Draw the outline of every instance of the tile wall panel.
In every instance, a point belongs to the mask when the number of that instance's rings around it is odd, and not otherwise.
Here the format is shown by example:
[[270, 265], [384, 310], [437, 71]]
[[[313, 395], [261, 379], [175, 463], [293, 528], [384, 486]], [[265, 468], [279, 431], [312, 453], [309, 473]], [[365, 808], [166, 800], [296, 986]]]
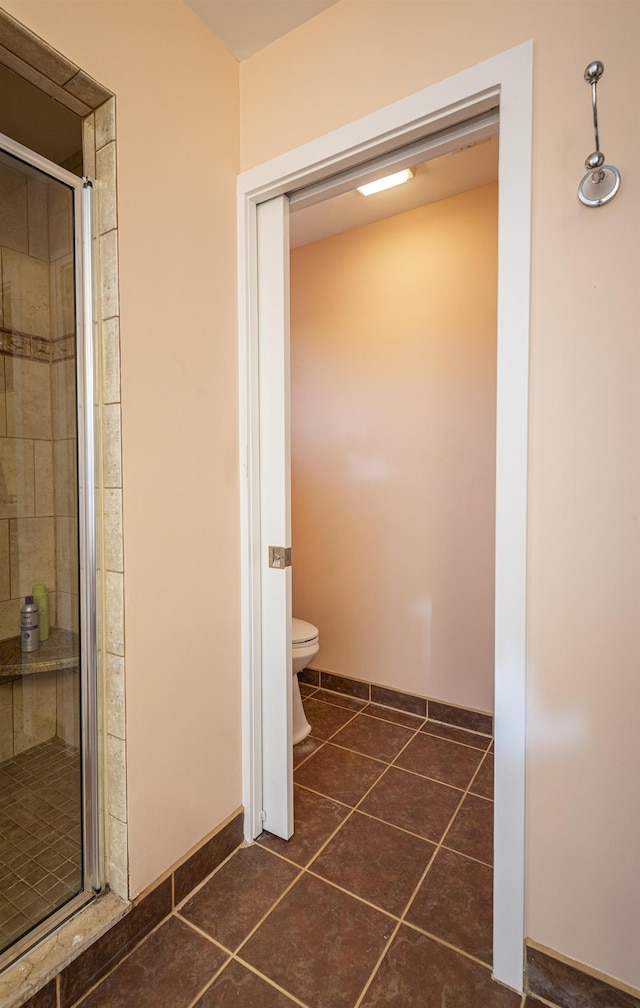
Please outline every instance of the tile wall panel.
[[10, 540], [11, 596], [14, 600], [30, 593], [33, 583], [43, 583], [51, 585], [55, 582], [55, 564], [54, 521], [53, 517], [11, 519], [9, 531]]
[[45, 337], [49, 337], [49, 313], [50, 309], [49, 286], [49, 268], [47, 263], [7, 248], [2, 249], [3, 283], [3, 325], [23, 333]]
[[35, 479], [33, 442], [30, 438], [0, 438], [0, 471], [2, 475], [2, 483], [0, 483], [0, 518], [13, 518], [34, 516], [35, 510], [34, 481]]
[[[4, 357], [0, 356], [0, 437], [6, 436], [6, 407], [5, 396], [6, 392], [5, 385], [5, 362]], [[1, 269], [0, 271], [0, 315], [1, 313], [2, 298], [1, 293]]]
[[52, 432], [54, 439], [76, 438], [76, 417], [77, 413], [76, 392], [75, 359], [65, 359], [54, 364], [51, 375], [52, 415]]
[[80, 704], [79, 677], [76, 670], [64, 670], [56, 672], [56, 734], [67, 744], [78, 748], [80, 744]]
[[12, 684], [0, 685], [0, 762], [10, 758], [14, 755], [13, 736], [13, 695]]
[[104, 562], [107, 570], [119, 572], [123, 570], [122, 510], [122, 490], [118, 488], [104, 488]]
[[56, 733], [56, 673], [49, 672], [37, 675], [27, 676], [13, 682], [14, 754], [20, 753], [54, 737]]
[[102, 322], [102, 374], [104, 403], [120, 403], [120, 346], [119, 319], [115, 317]]
[[28, 219], [27, 223], [28, 231], [28, 254], [38, 259], [49, 262], [49, 231], [47, 214], [48, 186], [44, 183], [33, 178], [28, 178], [27, 185]]
[[126, 736], [125, 731], [124, 665], [124, 658], [111, 654], [106, 655], [106, 700], [107, 720], [106, 729], [109, 735], [124, 740]]
[[103, 406], [103, 451], [104, 487], [121, 487], [122, 483], [121, 464], [120, 432], [120, 403], [110, 403]]
[[22, 359], [13, 356], [5, 358], [7, 436], [19, 438], [36, 438], [50, 440], [52, 436], [51, 407], [51, 394], [49, 368], [37, 361]]
[[69, 209], [71, 201], [71, 192], [67, 187], [57, 186], [51, 186], [49, 192], [49, 205], [48, 209], [49, 229], [49, 260], [52, 261], [69, 255], [73, 248], [73, 235]]
[[[120, 439], [120, 367], [118, 311], [115, 100], [106, 91], [0, 10], [4, 62], [83, 118], [83, 170], [94, 182], [97, 244], [101, 244], [97, 285], [103, 296], [99, 309], [96, 372], [103, 385], [97, 389], [97, 420], [98, 457], [109, 459], [108, 546], [104, 551], [104, 566], [98, 572], [98, 610], [102, 611], [102, 595], [108, 596], [98, 663], [105, 686], [108, 763], [106, 807], [117, 810], [121, 819], [108, 815], [106, 835], [108, 876], [112, 891], [105, 900], [128, 894], [125, 764], [123, 581]], [[20, 181], [21, 192], [12, 219], [4, 215], [0, 223], [0, 439], [8, 436], [39, 441], [38, 448], [13, 454], [14, 486], [39, 472], [44, 480], [48, 449], [60, 474], [69, 464], [70, 444], [46, 448], [45, 444], [75, 437], [75, 365], [69, 313], [63, 308], [61, 297], [70, 282], [72, 236], [66, 209], [69, 193], [31, 180], [26, 186]], [[66, 733], [75, 699], [70, 683], [62, 676], [43, 692], [53, 696], [41, 720]], [[28, 335], [1, 329], [4, 314], [16, 326], [16, 308], [12, 292], [28, 278], [39, 293], [31, 313], [35, 320], [35, 331]], [[75, 622], [76, 597], [58, 588], [50, 581], [50, 612], [60, 625], [72, 626]], [[11, 591], [9, 572], [0, 584], [0, 637], [14, 634], [20, 600], [1, 597]], [[16, 414], [15, 390], [24, 391], [27, 373], [39, 367], [39, 416], [21, 408]], [[16, 722], [12, 683], [0, 690], [0, 725]], [[10, 519], [34, 517], [34, 512], [20, 514], [0, 512], [0, 556], [9, 554]], [[43, 482], [31, 498], [40, 518], [48, 508]], [[35, 226], [35, 212], [46, 198], [49, 212], [46, 226]], [[55, 948], [52, 958], [69, 962], [78, 952]], [[61, 485], [56, 489], [66, 515], [73, 511]], [[0, 189], [17, 182], [0, 167]], [[4, 973], [0, 987], [11, 989], [11, 970]], [[101, 510], [103, 477], [98, 480], [98, 506]], [[105, 422], [103, 405], [114, 406]], [[19, 686], [19, 703], [25, 699], [24, 686]], [[9, 506], [0, 493], [0, 508]], [[13, 731], [6, 734], [13, 750]]]
[[29, 248], [27, 204], [27, 182], [26, 178], [17, 179], [15, 173], [8, 166], [0, 165], [0, 203], [4, 209], [0, 219], [0, 245], [26, 254]]
[[69, 252], [50, 263], [51, 319], [50, 338], [54, 340], [74, 335], [75, 327], [75, 267], [73, 255]]
[[[55, 581], [58, 591], [77, 597], [78, 583], [78, 568], [79, 562], [78, 551], [77, 520], [73, 517], [58, 514], [55, 519], [55, 539], [57, 546], [56, 554]], [[48, 579], [44, 577], [36, 578], [37, 581], [51, 584], [55, 582], [53, 574]]]
[[35, 499], [35, 516], [52, 516], [54, 512], [54, 491], [52, 441], [36, 440], [34, 444], [34, 477]]
[[96, 351], [100, 365], [101, 385], [99, 392], [99, 407], [102, 469], [99, 490], [102, 519], [102, 561], [101, 582], [104, 601], [103, 652], [100, 658], [105, 693], [107, 770], [106, 779], [108, 874], [111, 889], [126, 899], [128, 892], [124, 623], [124, 560], [122, 534], [122, 491], [118, 269], [117, 200], [117, 177], [115, 99], [111, 97], [84, 120], [84, 155], [85, 173], [94, 179], [94, 207], [100, 269], [99, 283], [100, 301], [99, 341]]
[[0, 520], [0, 600], [4, 601], [10, 599], [10, 578], [9, 555], [9, 524], [8, 520]]

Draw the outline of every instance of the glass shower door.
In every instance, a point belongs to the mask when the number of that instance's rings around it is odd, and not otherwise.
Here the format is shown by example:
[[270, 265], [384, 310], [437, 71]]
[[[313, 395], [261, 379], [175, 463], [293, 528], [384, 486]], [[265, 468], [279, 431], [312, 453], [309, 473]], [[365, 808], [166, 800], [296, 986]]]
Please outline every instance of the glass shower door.
[[[0, 149], [0, 850], [0, 965], [10, 949], [22, 949], [42, 933], [44, 921], [54, 925], [63, 910], [86, 898], [88, 849], [84, 807], [87, 778], [85, 671], [81, 644], [90, 610], [83, 600], [84, 528], [79, 475], [78, 388], [82, 397], [81, 325], [82, 317], [78, 226], [82, 215], [81, 180], [69, 175], [70, 184], [41, 169], [43, 160], [34, 154], [32, 163], [6, 152]], [[37, 606], [38, 632], [21, 632], [21, 609], [32, 596]], [[62, 178], [69, 174], [51, 165]]]

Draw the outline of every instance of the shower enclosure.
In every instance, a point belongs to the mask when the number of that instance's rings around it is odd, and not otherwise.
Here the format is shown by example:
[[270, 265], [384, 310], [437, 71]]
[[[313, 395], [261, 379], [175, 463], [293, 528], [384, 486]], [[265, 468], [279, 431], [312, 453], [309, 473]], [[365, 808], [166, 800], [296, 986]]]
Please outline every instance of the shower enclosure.
[[[0, 968], [81, 906], [101, 889], [98, 794], [96, 695], [95, 596], [92, 321], [90, 289], [90, 184], [0, 135]], [[47, 590], [49, 631], [46, 635], [44, 602], [39, 598], [42, 638], [36, 651], [22, 652], [20, 632], [20, 606], [38, 584]]]

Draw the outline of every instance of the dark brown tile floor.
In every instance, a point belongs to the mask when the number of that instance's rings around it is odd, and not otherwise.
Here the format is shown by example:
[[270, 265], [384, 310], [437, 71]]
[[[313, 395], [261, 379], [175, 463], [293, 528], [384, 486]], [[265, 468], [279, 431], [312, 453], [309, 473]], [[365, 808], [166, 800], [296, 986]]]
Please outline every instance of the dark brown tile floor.
[[67, 745], [61, 739], [54, 738], [0, 763], [0, 953], [82, 889], [80, 825], [80, 759], [78, 749]]
[[324, 691], [302, 687], [313, 734], [295, 749], [295, 834], [287, 843], [265, 832], [256, 843], [238, 849], [154, 931], [79, 1003], [84, 1008], [253, 1008], [410, 1008], [523, 1008], [523, 998], [492, 981], [492, 755], [490, 738]]

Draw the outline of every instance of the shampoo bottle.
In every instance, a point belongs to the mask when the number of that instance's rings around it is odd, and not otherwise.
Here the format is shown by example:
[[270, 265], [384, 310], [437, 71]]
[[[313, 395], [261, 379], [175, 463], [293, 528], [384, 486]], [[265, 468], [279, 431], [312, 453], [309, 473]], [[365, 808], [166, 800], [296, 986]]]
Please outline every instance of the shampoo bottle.
[[45, 584], [35, 584], [31, 587], [34, 600], [38, 607], [39, 613], [39, 640], [41, 643], [47, 640], [49, 636], [49, 624], [48, 593]]
[[39, 615], [38, 606], [34, 603], [34, 599], [33, 595], [27, 595], [23, 604], [20, 609], [21, 623], [21, 643], [23, 652], [31, 652], [37, 650], [39, 646]]

